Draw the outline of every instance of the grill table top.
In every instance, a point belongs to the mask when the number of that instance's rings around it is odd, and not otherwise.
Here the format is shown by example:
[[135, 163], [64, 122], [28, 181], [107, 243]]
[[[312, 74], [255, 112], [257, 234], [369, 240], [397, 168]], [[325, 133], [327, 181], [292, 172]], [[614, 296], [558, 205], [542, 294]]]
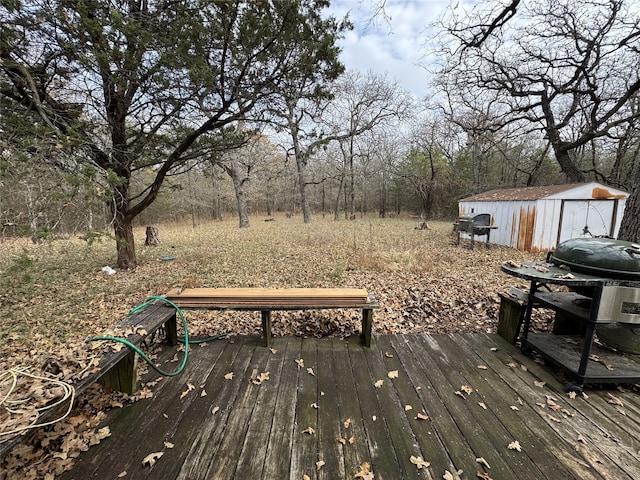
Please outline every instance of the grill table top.
[[[502, 271], [512, 276], [544, 284], [553, 284], [578, 287], [594, 287], [611, 285], [620, 286], [640, 287], [640, 282], [623, 279], [619, 279], [593, 275], [562, 269], [554, 265], [544, 262], [524, 262], [520, 268], [512, 265], [505, 261], [501, 266]], [[541, 271], [536, 268], [545, 268], [548, 271]], [[574, 278], [566, 277], [569, 272]]]

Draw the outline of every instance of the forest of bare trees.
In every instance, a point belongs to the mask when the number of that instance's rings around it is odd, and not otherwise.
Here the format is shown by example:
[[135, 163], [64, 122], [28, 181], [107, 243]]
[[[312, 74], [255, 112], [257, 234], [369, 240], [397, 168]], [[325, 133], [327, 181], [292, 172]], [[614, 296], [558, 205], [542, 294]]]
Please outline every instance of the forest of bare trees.
[[[638, 126], [640, 119], [640, 15], [630, 0], [537, 2], [522, 0], [481, 3], [467, 13], [451, 6], [439, 20], [435, 49], [439, 60], [425, 76], [434, 94], [425, 100], [414, 98], [385, 76], [343, 70], [336, 41], [352, 27], [347, 19], [319, 16], [328, 1], [217, 2], [53, 1], [4, 2], [0, 10], [0, 219], [3, 235], [29, 236], [36, 240], [56, 235], [115, 236], [120, 268], [136, 266], [132, 226], [163, 222], [201, 222], [235, 216], [243, 229], [255, 221], [281, 216], [308, 222], [317, 215], [349, 220], [367, 214], [386, 216], [408, 214], [431, 218], [455, 218], [459, 198], [490, 189], [595, 180], [631, 192], [623, 236], [637, 241], [640, 236], [640, 137]], [[164, 39], [151, 34], [160, 27], [168, 33]]]

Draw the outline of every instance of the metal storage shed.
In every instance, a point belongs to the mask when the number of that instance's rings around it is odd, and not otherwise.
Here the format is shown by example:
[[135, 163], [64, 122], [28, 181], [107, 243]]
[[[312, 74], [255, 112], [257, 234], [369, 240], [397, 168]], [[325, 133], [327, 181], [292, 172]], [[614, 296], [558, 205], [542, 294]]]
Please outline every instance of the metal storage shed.
[[551, 251], [561, 242], [571, 238], [595, 236], [605, 236], [616, 237], [620, 226], [628, 193], [595, 182], [587, 183], [493, 190], [459, 200], [459, 216], [475, 213], [489, 213], [491, 217], [491, 225], [498, 228], [491, 233], [491, 242], [531, 252]]

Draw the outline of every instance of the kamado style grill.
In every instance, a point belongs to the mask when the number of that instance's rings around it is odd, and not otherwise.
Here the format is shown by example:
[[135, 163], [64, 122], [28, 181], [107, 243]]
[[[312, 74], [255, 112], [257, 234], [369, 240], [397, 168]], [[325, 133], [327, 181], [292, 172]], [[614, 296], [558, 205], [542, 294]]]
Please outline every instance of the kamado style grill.
[[[577, 381], [576, 389], [581, 389], [585, 383], [635, 383], [640, 381], [640, 361], [629, 358], [627, 354], [640, 355], [640, 245], [606, 238], [580, 238], [562, 242], [547, 258], [547, 263], [533, 262], [520, 266], [504, 263], [501, 270], [511, 275], [531, 281], [520, 342], [524, 353], [536, 351], [550, 362], [561, 368], [571, 377]], [[555, 311], [554, 333], [529, 333], [531, 314], [533, 308], [547, 308]], [[593, 343], [596, 336], [601, 343], [614, 349], [605, 348]], [[570, 291], [548, 288], [552, 285], [567, 287]]]
[[573, 271], [619, 279], [626, 279], [640, 282], [640, 245], [628, 242], [603, 238], [580, 238], [568, 240], [560, 244], [555, 251], [550, 253], [549, 261], [558, 266], [565, 265]]
[[487, 236], [486, 246], [489, 247], [491, 229], [498, 228], [491, 225], [491, 215], [487, 213], [472, 214], [460, 216], [459, 221], [456, 225], [456, 235], [457, 233], [456, 245], [460, 245], [460, 239], [461, 233], [467, 233], [471, 238], [471, 249], [473, 249], [475, 245], [475, 236]]
[[[616, 279], [640, 282], [640, 244], [603, 238], [584, 238], [582, 239], [571, 239], [560, 244], [556, 250], [549, 255], [550, 262], [562, 268], [569, 267], [572, 272], [579, 272]], [[609, 285], [602, 287], [599, 303], [597, 320], [618, 322], [624, 325], [598, 329], [598, 338], [606, 345], [628, 353], [640, 354], [640, 286]]]

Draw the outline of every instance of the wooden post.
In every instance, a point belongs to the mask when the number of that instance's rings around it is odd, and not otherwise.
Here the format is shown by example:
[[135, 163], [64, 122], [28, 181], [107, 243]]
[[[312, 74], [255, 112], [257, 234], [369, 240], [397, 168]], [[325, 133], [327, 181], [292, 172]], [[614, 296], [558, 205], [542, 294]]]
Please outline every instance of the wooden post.
[[372, 331], [373, 315], [373, 310], [370, 308], [365, 308], [362, 312], [362, 331], [361, 335], [365, 346], [370, 348], [371, 344]]
[[158, 228], [154, 226], [146, 226], [146, 235], [145, 246], [156, 246], [160, 245], [160, 242]]
[[270, 349], [271, 343], [271, 311], [263, 310], [261, 312], [263, 332], [265, 340], [265, 346]]
[[99, 383], [113, 390], [120, 391], [131, 395], [135, 393], [137, 389], [137, 355], [132, 349], [126, 357], [122, 358], [116, 365], [109, 370], [99, 379]]
[[177, 315], [174, 313], [173, 317], [165, 322], [166, 339], [170, 346], [175, 346], [178, 344], [177, 331]]

